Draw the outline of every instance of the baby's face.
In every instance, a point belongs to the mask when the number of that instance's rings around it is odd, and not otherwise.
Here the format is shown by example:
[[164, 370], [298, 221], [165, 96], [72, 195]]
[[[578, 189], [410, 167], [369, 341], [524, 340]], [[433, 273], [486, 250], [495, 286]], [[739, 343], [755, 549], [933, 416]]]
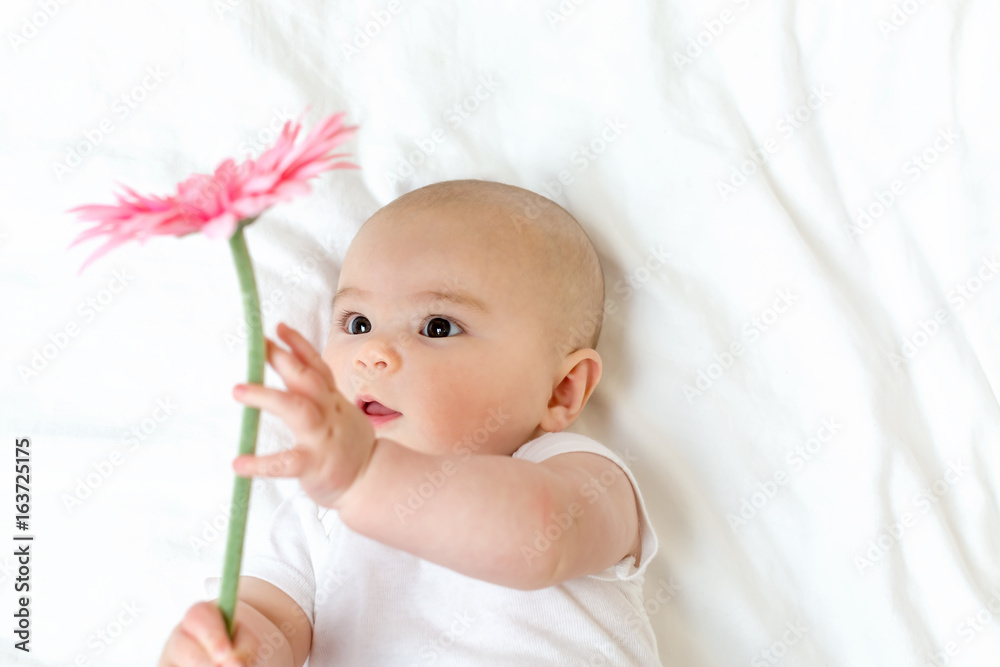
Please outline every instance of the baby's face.
[[368, 413], [377, 434], [411, 448], [433, 454], [460, 453], [463, 446], [478, 454], [509, 454], [543, 432], [538, 426], [554, 387], [557, 362], [548, 340], [545, 287], [532, 277], [532, 255], [523, 249], [524, 237], [518, 235], [500, 212], [480, 210], [467, 205], [449, 204], [415, 210], [379, 212], [357, 234], [344, 260], [334, 304], [334, 321], [322, 356], [332, 369], [339, 390], [362, 409], [372, 400], [399, 414], [383, 418]]

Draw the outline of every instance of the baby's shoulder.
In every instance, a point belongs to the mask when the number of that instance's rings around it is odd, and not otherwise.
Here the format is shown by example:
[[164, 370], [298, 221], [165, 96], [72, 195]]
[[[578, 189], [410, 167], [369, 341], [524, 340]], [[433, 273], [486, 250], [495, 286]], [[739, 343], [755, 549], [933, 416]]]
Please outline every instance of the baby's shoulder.
[[[513, 453], [512, 457], [540, 463], [558, 456], [575, 453], [585, 453], [605, 458], [610, 459], [623, 469], [628, 467], [637, 457], [627, 448], [613, 449], [585, 435], [564, 431], [544, 434], [526, 443]], [[588, 457], [574, 457], [584, 462]]]

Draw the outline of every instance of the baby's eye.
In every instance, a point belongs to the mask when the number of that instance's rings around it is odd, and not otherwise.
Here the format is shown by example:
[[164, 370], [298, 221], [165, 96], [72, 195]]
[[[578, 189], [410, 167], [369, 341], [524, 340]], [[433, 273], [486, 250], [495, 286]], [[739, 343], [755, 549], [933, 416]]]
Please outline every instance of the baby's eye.
[[462, 332], [462, 330], [458, 325], [443, 317], [434, 317], [428, 320], [421, 333], [431, 338], [450, 337]]
[[371, 324], [367, 317], [362, 315], [358, 315], [355, 317], [350, 318], [347, 322], [347, 331], [351, 334], [362, 334], [370, 332], [372, 328]]

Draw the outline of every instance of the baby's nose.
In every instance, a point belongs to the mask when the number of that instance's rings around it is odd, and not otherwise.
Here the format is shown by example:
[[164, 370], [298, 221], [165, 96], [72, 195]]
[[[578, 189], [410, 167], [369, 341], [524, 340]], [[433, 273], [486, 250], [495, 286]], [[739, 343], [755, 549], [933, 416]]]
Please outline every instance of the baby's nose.
[[400, 358], [398, 352], [387, 342], [374, 337], [360, 347], [354, 361], [355, 368], [369, 372], [385, 372], [398, 369], [400, 365]]

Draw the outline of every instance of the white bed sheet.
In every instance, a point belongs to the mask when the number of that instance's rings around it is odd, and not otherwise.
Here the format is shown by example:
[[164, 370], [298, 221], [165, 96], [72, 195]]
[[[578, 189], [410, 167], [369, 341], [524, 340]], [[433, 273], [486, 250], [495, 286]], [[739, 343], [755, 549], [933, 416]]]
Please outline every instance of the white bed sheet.
[[[320, 346], [330, 326], [329, 300], [343, 253], [365, 217], [403, 192], [440, 180], [471, 177], [504, 181], [550, 195], [576, 215], [600, 248], [611, 302], [600, 346], [606, 375], [576, 429], [630, 453], [662, 546], [646, 580], [646, 601], [664, 665], [711, 667], [746, 665], [991, 665], [1000, 657], [1000, 535], [997, 385], [1000, 312], [997, 49], [1000, 7], [986, 0], [816, 3], [554, 0], [502, 4], [224, 0], [141, 3], [16, 0], [0, 12], [7, 48], [0, 50], [0, 281], [4, 318], [0, 331], [3, 516], [13, 523], [13, 440], [32, 441], [32, 651], [16, 651], [12, 633], [0, 646], [0, 664], [40, 666], [153, 664], [170, 630], [220, 567], [241, 406], [228, 393], [245, 369], [235, 273], [225, 244], [198, 238], [162, 239], [118, 248], [79, 277], [75, 273], [93, 245], [65, 250], [82, 228], [64, 211], [74, 205], [110, 200], [114, 182], [162, 195], [190, 173], [260, 151], [281, 124], [309, 107], [307, 124], [341, 109], [362, 129], [347, 146], [362, 170], [323, 175], [312, 196], [273, 209], [246, 233], [267, 308], [265, 333], [284, 320]], [[0, 612], [10, 621], [15, 607], [12, 526], [0, 555]], [[260, 531], [268, 507], [294, 483], [258, 482], [251, 532]], [[289, 446], [286, 430], [265, 414], [260, 449]]]

